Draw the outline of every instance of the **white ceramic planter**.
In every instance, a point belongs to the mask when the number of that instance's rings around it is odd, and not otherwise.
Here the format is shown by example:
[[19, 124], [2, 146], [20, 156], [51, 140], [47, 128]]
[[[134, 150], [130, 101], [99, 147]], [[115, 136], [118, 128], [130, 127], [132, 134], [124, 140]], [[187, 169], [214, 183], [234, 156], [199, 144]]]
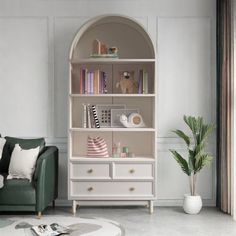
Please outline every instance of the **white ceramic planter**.
[[202, 201], [201, 196], [197, 195], [198, 196], [192, 196], [188, 194], [185, 194], [184, 197], [183, 207], [184, 211], [188, 214], [198, 214], [200, 211], [202, 207]]

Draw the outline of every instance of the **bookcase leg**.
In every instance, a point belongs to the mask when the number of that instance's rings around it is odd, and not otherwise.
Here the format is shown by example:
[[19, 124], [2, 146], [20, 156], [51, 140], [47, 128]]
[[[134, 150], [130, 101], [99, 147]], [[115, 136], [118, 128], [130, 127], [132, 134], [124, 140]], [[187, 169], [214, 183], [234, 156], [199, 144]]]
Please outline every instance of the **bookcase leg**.
[[74, 199], [73, 201], [72, 212], [74, 216], [76, 213], [77, 203]]
[[149, 211], [151, 215], [153, 212], [153, 201], [149, 201]]

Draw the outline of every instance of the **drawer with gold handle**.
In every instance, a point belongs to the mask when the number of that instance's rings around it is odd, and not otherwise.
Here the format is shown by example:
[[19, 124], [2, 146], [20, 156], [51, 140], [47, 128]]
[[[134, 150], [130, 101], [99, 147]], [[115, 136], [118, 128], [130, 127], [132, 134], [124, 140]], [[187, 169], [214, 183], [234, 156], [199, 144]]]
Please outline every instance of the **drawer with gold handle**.
[[129, 172], [131, 174], [135, 173], [135, 169], [130, 169]]
[[150, 180], [154, 179], [153, 163], [132, 163], [134, 164], [128, 163], [115, 163], [114, 168], [114, 178], [117, 179], [145, 179]]
[[129, 190], [130, 192], [134, 192], [135, 190], [135, 188], [134, 187], [130, 187]]
[[87, 169], [87, 173], [92, 174], [93, 173], [93, 169], [89, 169], [88, 171]]
[[139, 198], [143, 196], [148, 197], [152, 197], [154, 193], [153, 186], [153, 182], [151, 181], [134, 182], [128, 181], [129, 182], [123, 181], [114, 181], [116, 182], [109, 181], [101, 182], [103, 181], [98, 181], [94, 182], [90, 181], [71, 181], [71, 195], [75, 197], [84, 197], [88, 196], [90, 198], [103, 197], [103, 196], [107, 198], [114, 198], [131, 197], [139, 197]]
[[95, 178], [104, 179], [108, 179], [112, 178], [110, 176], [111, 170], [110, 172], [110, 167], [109, 163], [100, 163], [102, 164], [97, 163], [93, 163], [89, 164], [85, 163], [72, 163], [70, 164], [71, 168], [71, 178], [74, 179], [87, 179], [92, 178], [97, 179]]
[[90, 192], [94, 190], [93, 187], [89, 187], [87, 190]]

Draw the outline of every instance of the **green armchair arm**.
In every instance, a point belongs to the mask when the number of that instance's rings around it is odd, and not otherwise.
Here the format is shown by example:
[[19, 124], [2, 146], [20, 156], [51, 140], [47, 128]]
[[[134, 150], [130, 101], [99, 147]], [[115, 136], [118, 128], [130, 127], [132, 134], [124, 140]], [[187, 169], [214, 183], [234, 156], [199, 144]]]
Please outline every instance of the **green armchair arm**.
[[47, 146], [46, 148], [45, 146], [45, 151], [40, 155], [37, 161], [34, 175], [34, 179], [36, 188], [36, 211], [41, 212], [54, 200], [57, 198], [58, 194], [58, 148], [57, 148], [53, 146]]

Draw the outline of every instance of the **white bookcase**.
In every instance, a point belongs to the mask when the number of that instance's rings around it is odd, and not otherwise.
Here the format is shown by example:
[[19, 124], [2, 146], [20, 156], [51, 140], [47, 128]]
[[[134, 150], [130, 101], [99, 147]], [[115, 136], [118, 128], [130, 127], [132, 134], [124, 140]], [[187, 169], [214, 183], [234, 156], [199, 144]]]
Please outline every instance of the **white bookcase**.
[[[121, 204], [128, 205], [141, 204], [149, 206], [150, 212], [153, 213], [153, 200], [155, 200], [157, 195], [156, 165], [157, 161], [157, 149], [156, 145], [157, 141], [156, 112], [157, 101], [156, 64], [156, 55], [154, 47], [150, 38], [145, 30], [138, 23], [131, 19], [126, 17], [115, 15], [107, 15], [98, 17], [86, 23], [77, 33], [72, 43], [70, 54], [69, 107], [68, 150], [68, 192], [69, 200], [73, 200], [73, 213], [76, 213], [76, 207], [81, 204]], [[144, 120], [146, 127], [142, 128], [83, 128], [83, 104], [125, 104], [127, 108], [134, 109], [138, 108]], [[87, 68], [90, 70], [94, 70], [98, 69], [106, 72], [107, 76], [107, 87], [108, 93], [104, 94], [81, 94], [79, 90], [80, 72], [81, 68]], [[148, 73], [148, 85], [149, 89], [147, 94], [121, 94], [120, 90], [116, 88], [116, 84], [119, 80], [119, 71], [134, 71], [135, 80], [138, 81], [139, 69], [145, 69]], [[105, 139], [108, 146], [109, 158], [99, 158], [87, 157], [87, 136], [100, 136]], [[98, 39], [111, 46], [117, 46], [119, 58], [91, 58], [93, 39]], [[128, 146], [130, 151], [135, 154], [135, 157], [117, 158], [112, 158], [112, 145], [117, 142], [121, 142], [121, 146]]]

